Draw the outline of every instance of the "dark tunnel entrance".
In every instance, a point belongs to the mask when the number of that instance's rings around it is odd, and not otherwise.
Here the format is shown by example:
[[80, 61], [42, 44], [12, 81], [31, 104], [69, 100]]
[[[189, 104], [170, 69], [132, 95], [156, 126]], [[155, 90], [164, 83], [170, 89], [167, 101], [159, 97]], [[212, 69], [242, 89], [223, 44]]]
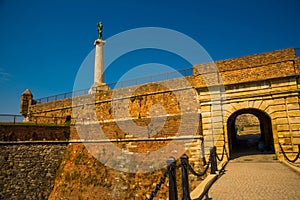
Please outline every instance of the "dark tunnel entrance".
[[257, 109], [242, 109], [234, 113], [228, 118], [227, 125], [230, 158], [233, 159], [242, 156], [246, 155], [259, 154], [265, 153], [272, 154], [274, 153], [274, 144], [272, 128], [271, 120], [269, 116], [264, 112]]

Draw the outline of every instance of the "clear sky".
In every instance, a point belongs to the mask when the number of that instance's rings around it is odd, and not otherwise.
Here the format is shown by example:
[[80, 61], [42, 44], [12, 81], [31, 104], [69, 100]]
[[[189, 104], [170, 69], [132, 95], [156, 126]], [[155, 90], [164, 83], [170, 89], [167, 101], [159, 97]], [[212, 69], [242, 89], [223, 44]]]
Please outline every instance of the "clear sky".
[[[153, 0], [149, 1], [133, 0], [108, 0], [104, 1], [88, 0], [0, 0], [0, 113], [19, 113], [19, 106], [20, 96], [27, 87], [31, 90], [35, 98], [39, 98], [66, 92], [72, 91], [76, 74], [86, 56], [94, 49], [93, 43], [97, 36], [97, 22], [102, 21], [104, 25], [103, 34], [104, 39], [108, 38], [123, 31], [141, 27], [161, 27], [175, 30], [185, 34], [192, 38], [202, 45], [214, 60], [219, 60], [292, 47], [300, 47], [300, 0], [233, 0], [220, 1], [188, 0], [184, 1], [174, 0]], [[122, 65], [122, 69], [112, 69], [106, 75], [106, 82], [110, 83], [119, 80], [115, 72], [122, 73], [130, 69], [132, 60], [124, 59]], [[182, 66], [181, 69], [191, 66]], [[90, 74], [91, 80], [94, 74]]]

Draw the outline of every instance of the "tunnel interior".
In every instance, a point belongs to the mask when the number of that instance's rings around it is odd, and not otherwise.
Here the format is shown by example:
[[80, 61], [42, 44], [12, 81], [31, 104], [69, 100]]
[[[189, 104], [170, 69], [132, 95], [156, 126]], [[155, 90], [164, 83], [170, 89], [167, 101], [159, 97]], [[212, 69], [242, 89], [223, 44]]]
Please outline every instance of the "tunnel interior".
[[[272, 129], [272, 125], [270, 117], [264, 112], [257, 109], [241, 109], [232, 114], [228, 119], [227, 124], [228, 139], [229, 145], [229, 150], [230, 158], [234, 158], [246, 155], [261, 154], [274, 154], [274, 142]], [[247, 120], [251, 119], [249, 123], [247, 125]]]

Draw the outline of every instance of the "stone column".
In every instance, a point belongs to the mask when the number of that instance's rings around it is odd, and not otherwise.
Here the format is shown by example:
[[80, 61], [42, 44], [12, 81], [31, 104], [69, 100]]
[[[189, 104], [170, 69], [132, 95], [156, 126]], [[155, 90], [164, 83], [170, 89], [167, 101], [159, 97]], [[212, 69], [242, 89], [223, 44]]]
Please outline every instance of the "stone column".
[[108, 90], [109, 88], [104, 82], [104, 53], [103, 49], [105, 42], [104, 40], [98, 39], [94, 41], [95, 48], [95, 55], [94, 74], [94, 83], [91, 89], [92, 89], [92, 91], [104, 90]]
[[103, 77], [104, 71], [104, 59], [103, 49], [105, 42], [104, 40], [97, 39], [94, 43], [96, 49], [95, 50], [95, 57], [94, 74], [94, 85], [99, 85], [104, 84], [104, 75]]

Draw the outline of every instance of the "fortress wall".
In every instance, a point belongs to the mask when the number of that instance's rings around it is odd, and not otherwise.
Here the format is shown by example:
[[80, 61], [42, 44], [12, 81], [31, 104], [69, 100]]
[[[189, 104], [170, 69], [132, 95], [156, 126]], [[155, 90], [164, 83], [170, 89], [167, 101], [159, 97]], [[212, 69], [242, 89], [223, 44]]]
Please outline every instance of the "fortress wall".
[[[97, 119], [100, 121], [111, 120], [115, 120], [127, 118], [139, 118], [148, 117], [151, 115], [177, 115], [181, 113], [192, 112], [197, 112], [196, 107], [192, 108], [190, 102], [196, 102], [197, 100], [196, 92], [189, 88], [188, 81], [177, 79], [158, 83], [148, 84], [106, 91], [100, 91], [95, 94], [80, 96], [73, 99], [66, 99], [39, 104], [31, 105], [29, 110], [29, 121], [41, 123], [48, 123], [55, 120], [59, 123], [64, 123], [67, 116], [71, 116], [78, 121], [85, 119], [90, 120]], [[156, 111], [162, 110], [162, 113], [150, 113], [153, 105], [155, 109], [156, 104], [165, 109], [156, 109]]]
[[255, 126], [259, 125], [259, 121], [258, 118], [251, 114], [243, 114], [245, 115], [241, 115], [237, 117], [236, 122], [236, 126], [239, 128], [244, 128], [246, 126]]
[[284, 61], [292, 60], [295, 59], [295, 50], [292, 48], [288, 48], [286, 49], [263, 53], [245, 56], [237, 58], [233, 58], [225, 60], [217, 61], [215, 62], [218, 67], [219, 71], [223, 72], [224, 71], [238, 70], [245, 69], [252, 67], [264, 65], [268, 65], [272, 63], [278, 63]]
[[[49, 200], [64, 199], [112, 199], [116, 200], [131, 199], [145, 199], [149, 196], [151, 191], [155, 188], [155, 184], [158, 183], [165, 169], [158, 170], [150, 173], [128, 173], [116, 170], [107, 166], [100, 162], [90, 154], [83, 144], [70, 144], [68, 147], [64, 155], [63, 160], [58, 170], [58, 171], [54, 187], [49, 197]], [[168, 195], [167, 180], [165, 184], [163, 184], [157, 196], [165, 199]]]
[[[300, 58], [296, 58], [295, 51], [292, 47], [288, 49], [278, 50], [276, 51], [235, 58], [225, 60], [217, 61], [213, 63], [209, 63], [201, 64], [193, 66], [194, 80], [192, 84], [196, 87], [204, 87], [211, 84], [221, 84], [226, 85], [246, 82], [255, 81], [262, 79], [267, 79], [297, 74], [299, 72], [294, 64]], [[221, 75], [221, 77], [217, 77], [216, 72], [218, 71]]]
[[[172, 80], [164, 85], [156, 84], [149, 84], [137, 87], [132, 87], [119, 89], [118, 91], [100, 91], [99, 93], [78, 97], [73, 101], [72, 115], [74, 120], [77, 120], [77, 126], [71, 126], [71, 140], [81, 139], [90, 140], [117, 139], [122, 140], [139, 138], [144, 140], [136, 142], [122, 142], [114, 143], [115, 146], [125, 154], [148, 154], [156, 151], [160, 152], [158, 158], [152, 162], [162, 161], [166, 164], [166, 159], [172, 155], [179, 158], [182, 153], [187, 153], [190, 158], [191, 165], [198, 169], [202, 167], [201, 148], [201, 140], [186, 140], [175, 143], [171, 146], [173, 152], [163, 149], [171, 143], [169, 140], [155, 141], [147, 141], [147, 138], [165, 138], [174, 136], [178, 136], [179, 128], [181, 136], [189, 136], [200, 135], [201, 129], [200, 118], [197, 106], [193, 106], [190, 102], [194, 102], [198, 106], [196, 92], [190, 89], [184, 88], [185, 85], [178, 80]], [[92, 155], [88, 153], [86, 146], [82, 144], [73, 143], [68, 145], [66, 152], [57, 174], [54, 188], [49, 199], [70, 198], [87, 198], [120, 199], [135, 199], [143, 199], [155, 188], [154, 183], [158, 183], [165, 169], [165, 166], [160, 170], [149, 173], [129, 173], [121, 172], [105, 165], [97, 160], [97, 154], [102, 160], [104, 156], [114, 167], [134, 168], [144, 161], [136, 159], [135, 162], [129, 162], [123, 157], [105, 150], [106, 145], [96, 145], [95, 149], [96, 153]], [[32, 112], [31, 115], [60, 116], [69, 112], [70, 107], [63, 111], [63, 106], [68, 104], [63, 101], [50, 102], [45, 105], [46, 112], [36, 113]], [[183, 123], [182, 121], [185, 115], [196, 115], [197, 121], [188, 120]], [[158, 196], [165, 198], [168, 194], [166, 183], [160, 192]], [[199, 182], [194, 176], [191, 180], [191, 189], [195, 187]], [[137, 134], [138, 127], [143, 127], [149, 131]], [[160, 122], [165, 120], [163, 127], [156, 125]], [[175, 81], [177, 87], [172, 93]], [[127, 128], [125, 130], [121, 130], [120, 125]], [[81, 133], [80, 138], [77, 133], [78, 129]], [[42, 112], [42, 105], [37, 105]], [[155, 123], [150, 127], [151, 120]], [[99, 135], [102, 130], [105, 135]], [[44, 117], [38, 117], [42, 121]], [[181, 124], [185, 126], [180, 129]], [[108, 152], [104, 155], [103, 152]]]
[[55, 127], [20, 125], [0, 125], [0, 189], [0, 199], [38, 199], [43, 200], [48, 198], [54, 184], [55, 175], [58, 168], [67, 145], [66, 143], [39, 143], [35, 140], [42, 140], [46, 142], [48, 140], [66, 141], [70, 135], [69, 127]]
[[55, 123], [60, 124], [64, 124], [67, 116], [71, 116], [72, 114], [72, 99], [70, 98], [66, 98], [68, 99], [65, 99], [49, 102], [39, 104], [35, 104], [30, 106], [29, 107], [28, 117], [30, 122], [34, 122], [40, 124], [42, 123], [47, 124]]
[[[54, 126], [18, 125], [4, 125], [0, 126], [2, 143], [0, 145], [1, 150], [0, 157], [1, 162], [0, 185], [3, 189], [0, 194], [2, 199], [46, 199], [51, 192], [49, 199], [71, 198], [80, 199], [78, 198], [124, 199], [145, 198], [155, 187], [154, 183], [158, 183], [165, 169], [165, 165], [162, 169], [147, 173], [127, 173], [116, 170], [100, 162], [87, 151], [86, 146], [80, 143], [74, 143], [68, 144], [68, 142], [79, 139], [77, 131], [80, 127], [70, 126], [72, 127], [64, 126], [58, 127]], [[169, 141], [142, 141], [138, 142], [120, 142], [114, 144], [126, 153], [144, 153], [156, 151], [167, 145]], [[195, 160], [192, 154], [197, 151], [197, 156], [200, 155], [200, 140], [185, 141], [188, 156], [190, 157], [191, 163], [195, 168], [202, 166], [199, 157]], [[125, 134], [113, 135], [117, 132], [122, 134], [115, 122], [104, 122], [100, 124], [107, 137], [122, 139], [129, 139], [133, 137]], [[167, 119], [163, 130], [155, 136], [160, 137], [167, 137], [162, 133], [175, 133], [178, 129], [178, 124], [180, 124], [181, 116], [172, 116]], [[109, 158], [114, 161], [116, 165], [123, 165], [126, 167], [134, 167], [136, 163], [126, 163], [123, 158], [108, 154]], [[159, 197], [164, 198], [168, 196], [167, 182], [162, 188], [158, 195]], [[199, 184], [199, 180], [193, 177], [190, 184], [191, 190]], [[149, 123], [150, 118], [137, 120], [137, 124], [144, 125]], [[87, 134], [93, 132], [98, 135], [97, 125], [90, 124], [91, 130]], [[53, 142], [46, 144], [36, 143], [42, 140], [46, 142], [50, 140]], [[181, 149], [183, 143], [180, 143], [178, 149]], [[193, 125], [188, 124], [189, 128]], [[163, 159], [159, 157], [156, 159]], [[180, 186], [180, 179], [178, 183]]]
[[272, 129], [274, 140], [275, 150], [279, 159], [283, 159], [278, 143], [282, 145], [285, 152], [293, 158], [293, 152], [297, 152], [297, 142], [299, 137], [300, 119], [299, 94], [297, 90], [298, 86], [297, 77], [281, 77], [281, 78], [249, 83], [241, 85], [242, 84], [231, 85], [226, 87], [226, 91], [225, 98], [223, 102], [224, 118], [224, 122], [235, 112], [242, 109], [257, 109], [263, 111], [271, 118], [272, 124]]
[[[194, 112], [201, 113], [201, 119], [203, 124], [201, 131], [204, 136], [211, 135], [212, 128], [217, 134], [218, 138], [206, 138], [206, 140], [217, 140], [222, 141], [227, 140], [221, 132], [223, 133], [224, 126], [220, 123], [211, 123], [213, 119], [222, 122], [222, 111], [226, 116], [229, 112], [225, 108], [232, 105], [237, 102], [245, 102], [250, 104], [241, 103], [243, 105], [236, 108], [250, 107], [248, 105], [257, 106], [261, 100], [265, 100], [263, 105], [268, 104], [268, 111], [277, 119], [277, 115], [284, 115], [275, 113], [282, 112], [277, 102], [285, 103], [278, 99], [298, 95], [296, 91], [299, 87], [299, 79], [296, 83], [295, 75], [299, 72], [299, 57], [295, 57], [295, 49], [286, 49], [214, 62], [221, 74], [219, 77], [215, 72], [216, 68], [211, 67], [212, 63], [203, 64], [194, 66], [194, 76], [190, 76], [183, 79], [173, 79], [153, 84], [148, 84], [107, 91], [101, 91], [95, 94], [75, 97], [75, 102], [72, 110], [72, 100], [68, 99], [30, 106], [31, 119], [43, 121], [48, 124], [50, 120], [55, 120], [55, 117], [62, 117], [60, 123], [64, 123], [66, 117], [72, 115], [73, 122], [86, 123], [91, 123], [97, 120], [101, 122], [113, 122], [131, 119], [136, 123], [140, 123], [135, 120], [146, 119], [156, 116], [173, 116], [180, 115], [186, 112]], [[218, 99], [220, 94], [216, 92], [219, 88], [213, 85], [218, 85], [222, 82], [226, 91], [223, 103], [223, 108], [216, 106], [212, 107], [210, 102], [212, 98]], [[296, 134], [290, 122], [286, 131], [288, 125], [282, 126], [274, 125], [275, 135], [277, 134], [277, 127], [281, 135]], [[289, 122], [294, 121], [298, 123], [296, 114], [291, 113], [288, 117]], [[284, 112], [292, 112], [291, 110], [298, 109], [295, 102], [290, 105], [286, 106], [289, 110]], [[151, 109], [159, 104], [163, 109], [156, 109], [161, 113], [151, 113]], [[198, 106], [189, 108], [189, 104], [194, 101], [198, 101]], [[194, 86], [193, 95], [190, 95], [189, 86]], [[38, 116], [49, 116], [50, 118], [41, 118]], [[223, 147], [223, 141], [218, 145]], [[123, 135], [118, 129], [118, 134]], [[282, 118], [279, 120], [288, 121]], [[273, 120], [273, 124], [277, 121]], [[213, 128], [211, 124], [215, 124]]]
[[[243, 86], [248, 83], [259, 80], [265, 80], [280, 77], [294, 75], [298, 73], [299, 57], [295, 57], [295, 50], [291, 48], [282, 50], [219, 61], [214, 62], [221, 74], [218, 76], [215, 72], [217, 68], [211, 67], [212, 63], [202, 64], [194, 66], [194, 76], [185, 77], [184, 79], [174, 79], [163, 81], [158, 83], [141, 85], [106, 91], [101, 91], [92, 95], [86, 95], [74, 98], [72, 103], [72, 99], [66, 99], [39, 104], [31, 105], [29, 109], [29, 120], [33, 121], [49, 123], [51, 122], [64, 123], [67, 116], [71, 116], [76, 120], [84, 120], [81, 118], [96, 118], [101, 121], [108, 120], [118, 120], [115, 118], [138, 118], [149, 117], [150, 110], [153, 105], [159, 104], [166, 110], [166, 114], [178, 114], [183, 111], [180, 107], [189, 107], [182, 104], [188, 104], [198, 98], [195, 91], [195, 95], [187, 95], [191, 86], [195, 88], [204, 88], [208, 86], [219, 85], [233, 85], [239, 83]], [[79, 111], [76, 114], [72, 113], [72, 107]], [[186, 101], [181, 101], [179, 107], [178, 102], [182, 96]], [[86, 111], [86, 106], [90, 107], [87, 115]], [[92, 114], [91, 109], [97, 110]], [[121, 113], [117, 117], [114, 113]], [[48, 118], [43, 118], [39, 116], [45, 116]]]
[[[125, 154], [127, 153], [131, 154], [136, 153], [151, 153], [155, 151], [159, 151], [163, 146], [167, 145], [170, 141], [163, 141], [157, 142], [153, 141], [125, 142], [121, 141], [113, 144], [123, 150], [123, 154], [118, 156], [117, 153], [110, 152], [106, 144], [90, 144], [94, 147], [91, 149], [88, 144], [79, 144], [73, 143], [68, 145], [67, 149], [62, 162], [57, 173], [55, 184], [49, 199], [59, 199], [63, 198], [86, 199], [86, 198], [95, 199], [99, 198], [104, 199], [114, 199], [118, 200], [127, 199], [144, 199], [150, 195], [151, 191], [155, 189], [155, 184], [158, 183], [166, 168], [165, 166], [152, 172], [146, 173], [142, 171], [135, 173], [129, 173], [117, 170], [124, 165], [123, 171], [126, 168], [136, 167], [136, 164], [142, 165], [143, 161], [136, 159], [135, 162], [127, 162]], [[167, 198], [168, 194], [168, 178], [166, 182], [157, 195], [157, 198]], [[86, 127], [71, 127], [71, 139], [78, 139], [78, 130], [87, 128]], [[195, 188], [201, 181], [193, 177], [190, 181], [190, 185], [191, 189]], [[108, 123], [102, 126], [103, 129], [109, 129], [114, 130], [113, 125]], [[92, 127], [96, 133], [100, 133], [94, 125], [87, 125]], [[164, 156], [162, 152], [155, 162], [161, 160]], [[185, 152], [190, 156], [191, 154], [190, 149]], [[125, 137], [123, 139], [130, 139], [131, 137]], [[196, 163], [192, 161], [192, 166]], [[181, 180], [178, 179], [179, 186]], [[105, 152], [102, 148], [106, 148]], [[97, 153], [99, 157], [95, 156]], [[170, 152], [164, 152], [168, 154]], [[180, 174], [178, 169], [178, 175]]]
[[221, 72], [221, 76], [222, 78], [223, 84], [232, 84], [245, 82], [254, 81], [262, 79], [269, 79], [273, 78], [278, 77], [293, 75], [295, 74], [295, 70], [294, 66], [293, 61], [282, 61], [282, 62], [274, 64], [270, 64], [251, 68], [245, 69], [237, 69], [239, 70]]
[[[218, 97], [217, 87], [212, 87], [208, 90], [207, 85], [218, 85], [221, 79], [212, 72], [208, 64], [194, 66], [195, 75], [181, 79], [174, 79], [152, 84], [148, 84], [106, 91], [100, 91], [95, 94], [85, 95], [71, 99], [65, 99], [41, 104], [31, 105], [29, 111], [29, 120], [41, 123], [65, 123], [67, 116], [73, 116], [71, 123], [78, 123], [77, 127], [71, 126], [71, 139], [117, 139], [124, 140], [132, 138], [144, 137], [145, 141], [133, 142], [120, 142], [114, 144], [125, 153], [144, 153], [156, 151], [169, 144], [169, 141], [147, 141], [146, 138], [170, 137], [176, 135], [182, 122], [183, 116], [196, 113], [200, 119], [196, 123], [191, 121], [185, 125], [189, 126], [182, 132], [185, 136], [190, 134], [203, 135], [207, 147], [211, 146], [209, 142], [217, 141], [216, 147], [221, 155], [222, 147], [228, 140], [226, 133], [226, 121], [231, 114], [239, 109], [254, 108], [264, 111], [271, 117], [276, 152], [280, 152], [278, 142], [282, 143], [285, 150], [291, 153], [294, 147], [291, 136], [299, 134], [300, 115], [299, 102], [299, 92], [295, 90], [299, 87], [299, 81], [295, 76], [285, 77], [299, 73], [299, 58], [295, 58], [294, 49], [286, 49], [278, 51], [215, 62], [221, 73], [226, 92], [221, 105], [213, 105], [211, 101], [212, 95]], [[132, 174], [118, 171], [111, 168], [100, 162], [88, 152], [85, 145], [78, 143], [74, 143], [61, 147], [66, 149], [63, 159], [56, 174], [55, 184], [49, 199], [78, 197], [83, 198], [90, 197], [108, 199], [136, 199], [144, 198], [155, 187], [152, 183], [157, 183], [164, 170], [158, 170], [147, 174], [139, 173]], [[187, 141], [184, 147], [195, 168], [201, 168], [201, 147], [202, 140]], [[150, 124], [150, 119], [157, 120], [166, 119], [163, 128], [152, 126], [142, 135], [136, 136], [136, 126], [145, 127]], [[124, 167], [136, 167], [134, 162], [131, 166], [119, 157], [112, 155], [101, 155], [112, 159], [117, 166], [125, 163]], [[159, 194], [163, 197], [167, 196], [166, 183]], [[120, 128], [120, 124], [130, 128], [124, 131]], [[99, 126], [105, 135], [99, 136]], [[103, 152], [103, 145], [96, 151]], [[78, 130], [84, 134], [79, 137], [77, 133]], [[191, 185], [192, 188], [198, 181], [194, 180]], [[10, 164], [6, 164], [5, 168], [9, 169]], [[197, 106], [193, 106], [191, 102], [196, 102]], [[189, 130], [196, 127], [196, 132]], [[8, 156], [0, 159], [9, 160]], [[42, 151], [37, 154], [46, 155]], [[21, 147], [20, 151], [27, 152]], [[213, 129], [215, 135], [211, 135]], [[183, 144], [177, 147], [182, 148]], [[5, 150], [5, 152], [14, 150]]]
[[38, 125], [21, 125], [15, 124], [17, 125], [0, 125], [0, 141], [33, 141], [37, 140], [56, 141], [54, 140], [66, 141], [69, 139], [70, 133], [69, 126], [60, 126]]
[[[287, 152], [291, 154], [292, 150], [297, 151], [297, 146], [293, 144], [291, 137], [295, 136], [298, 137], [299, 132], [298, 125], [300, 122], [297, 116], [299, 116], [299, 99], [297, 90], [299, 87], [299, 81], [296, 76], [299, 72], [299, 57], [296, 57], [294, 49], [286, 49], [277, 51], [231, 59], [193, 66], [195, 76], [189, 78], [198, 91], [202, 119], [203, 135], [207, 144], [210, 141], [219, 141], [215, 144], [220, 150], [227, 138], [226, 133], [224, 138], [223, 130], [226, 130], [226, 120], [232, 113], [231, 109], [236, 111], [240, 109], [251, 108], [256, 108], [265, 111], [272, 119], [274, 137], [276, 152], [280, 152], [278, 145], [279, 138], [283, 145]], [[211, 99], [217, 99], [221, 97], [219, 93], [213, 91], [219, 87], [214, 88], [213, 85], [224, 84], [225, 92], [222, 102], [223, 105], [221, 110], [217, 105], [212, 104]], [[212, 123], [212, 121], [217, 122], [222, 121], [222, 111], [224, 115], [224, 126], [220, 123]], [[213, 65], [217, 66], [220, 73], [220, 77], [217, 76], [216, 69]], [[215, 134], [210, 133], [212, 128]], [[281, 119], [276, 119], [279, 114]], [[207, 88], [210, 83], [212, 86]], [[285, 123], [284, 127], [280, 124]], [[280, 125], [276, 124], [278, 121]]]
[[[72, 110], [72, 123], [76, 122], [77, 126], [71, 126], [71, 140], [81, 139], [90, 140], [116, 139], [125, 140], [138, 138], [143, 140], [136, 142], [119, 142], [113, 144], [125, 154], [139, 153], [148, 154], [156, 151], [160, 152], [158, 160], [165, 162], [171, 154], [178, 158], [184, 151], [190, 157], [191, 165], [198, 169], [202, 167], [201, 148], [201, 139], [185, 140], [172, 144], [172, 152], [163, 148], [171, 144], [169, 140], [151, 141], [146, 139], [174, 137], [180, 132], [180, 136], [191, 136], [200, 135], [201, 131], [200, 116], [198, 109], [197, 96], [196, 91], [187, 87], [187, 83], [178, 79], [164, 82], [163, 84], [149, 84], [124, 88], [112, 91], [101, 91], [97, 93], [73, 98], [73, 108], [69, 99], [46, 103], [44, 108], [41, 104], [31, 106], [30, 119], [34, 119], [35, 114], [40, 122], [44, 122], [53, 116], [59, 116], [70, 115], [70, 110]], [[103, 195], [103, 199], [145, 198], [155, 188], [153, 184], [158, 182], [165, 168], [149, 173], [127, 173], [118, 171], [106, 166], [86, 151], [86, 146], [82, 144], [72, 143], [68, 147], [59, 169], [54, 188], [49, 199], [66, 198], [80, 196], [81, 198], [90, 197], [98, 197]], [[107, 157], [116, 167], [133, 168], [138, 167], [140, 160], [129, 164], [122, 156], [108, 154], [103, 156], [101, 152], [106, 152], [104, 145], [95, 146], [98, 155]], [[188, 115], [194, 115], [197, 120], [181, 121]], [[167, 197], [166, 184], [158, 196]], [[144, 127], [148, 132], [137, 133], [138, 127]], [[199, 181], [193, 178], [191, 188], [195, 187]], [[162, 128], [156, 124], [165, 120]], [[127, 129], [122, 131], [120, 124]], [[80, 130], [80, 138], [76, 132]], [[104, 135], [99, 134], [102, 130]]]

